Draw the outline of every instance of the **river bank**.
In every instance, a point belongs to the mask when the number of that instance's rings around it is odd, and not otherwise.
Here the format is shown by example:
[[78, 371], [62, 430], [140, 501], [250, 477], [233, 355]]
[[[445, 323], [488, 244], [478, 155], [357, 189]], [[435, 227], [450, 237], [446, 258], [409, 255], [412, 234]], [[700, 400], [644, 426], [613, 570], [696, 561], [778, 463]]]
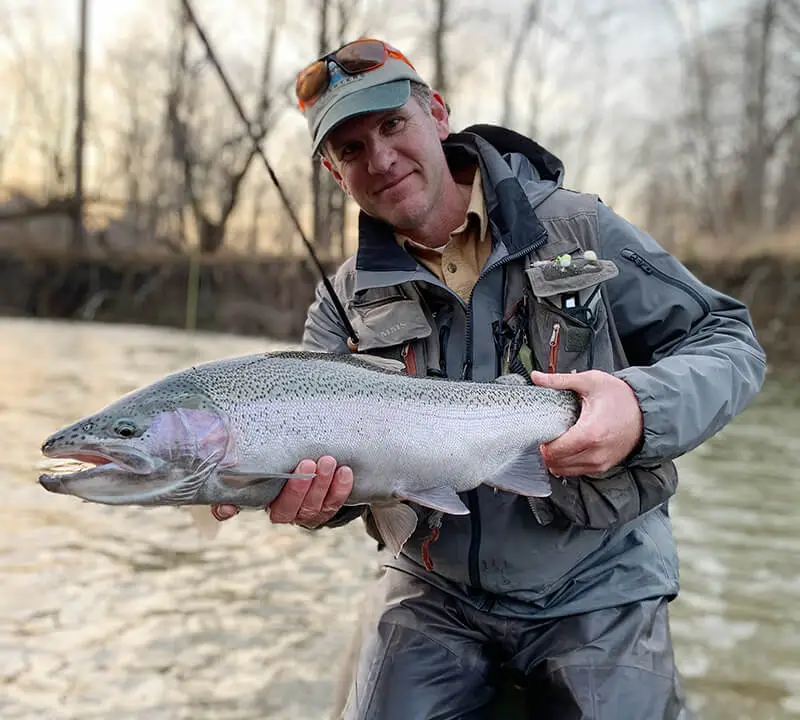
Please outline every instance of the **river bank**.
[[[180, 328], [193, 328], [294, 342], [301, 337], [306, 308], [312, 300], [317, 277], [305, 257], [246, 257], [231, 255], [194, 259], [182, 255], [90, 254], [4, 249], [0, 250], [0, 314], [11, 316], [75, 319], [90, 321], [132, 323]], [[749, 305], [758, 334], [773, 368], [793, 368], [800, 357], [800, 258], [767, 254], [743, 258], [691, 259], [685, 263], [699, 278], [718, 289], [743, 300]], [[337, 262], [327, 262], [326, 268], [333, 271]]]

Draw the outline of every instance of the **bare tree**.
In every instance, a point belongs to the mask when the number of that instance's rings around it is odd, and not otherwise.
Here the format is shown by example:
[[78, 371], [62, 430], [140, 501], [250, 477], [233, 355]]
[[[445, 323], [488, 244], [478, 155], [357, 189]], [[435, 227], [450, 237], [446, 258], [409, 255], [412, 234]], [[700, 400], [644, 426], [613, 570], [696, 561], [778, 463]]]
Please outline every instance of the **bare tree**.
[[446, 96], [449, 89], [446, 45], [448, 26], [448, 19], [449, 5], [448, 0], [434, 0], [435, 13], [433, 25], [431, 30], [432, 38], [431, 44], [434, 61], [433, 84], [437, 91]]
[[751, 21], [746, 24], [746, 39], [743, 59], [745, 68], [743, 79], [745, 103], [743, 117], [743, 152], [736, 206], [731, 208], [731, 212], [739, 211], [739, 219], [749, 226], [760, 227], [763, 222], [764, 203], [767, 166], [773, 142], [768, 125], [768, 117], [771, 85], [773, 78], [771, 70], [773, 44], [776, 30], [776, 0], [763, 0], [753, 4], [751, 11]]
[[[227, 225], [239, 202], [244, 180], [257, 152], [249, 135], [237, 119], [229, 121], [219, 108], [229, 108], [229, 100], [221, 96], [218, 79], [203, 77], [204, 63], [191, 63], [189, 57], [190, 31], [188, 18], [181, 12], [178, 22], [179, 29], [166, 104], [172, 139], [173, 157], [182, 169], [187, 203], [194, 219], [200, 250], [205, 253], [216, 253], [223, 245]], [[260, 143], [266, 139], [285, 103], [279, 102], [285, 91], [276, 91], [274, 73], [277, 39], [284, 21], [283, 0], [269, 2], [264, 51], [251, 104], [254, 108], [250, 116], [256, 138]], [[210, 94], [219, 98], [218, 103], [209, 102]]]
[[64, 83], [57, 68], [70, 67], [73, 63], [73, 47], [68, 43], [48, 36], [49, 25], [44, 20], [47, 7], [24, 6], [6, 19], [2, 27], [3, 38], [10, 54], [8, 71], [13, 78], [18, 93], [16, 101], [20, 121], [15, 128], [25, 136], [15, 139], [31, 149], [42, 163], [44, 172], [40, 179], [40, 192], [46, 198], [62, 196], [70, 192], [72, 160], [70, 153], [72, 146], [74, 123], [73, 87], [71, 83]]
[[[775, 223], [778, 228], [785, 228], [800, 222], [800, 123], [796, 123], [793, 128], [785, 151], [779, 176], [775, 213]], [[798, 91], [796, 101], [797, 113], [800, 113], [800, 91]]]
[[541, 0], [529, 0], [528, 4], [523, 13], [513, 40], [506, 67], [503, 77], [502, 117], [501, 122], [504, 126], [512, 126], [514, 122], [514, 114], [515, 96], [514, 92], [517, 70], [521, 66], [520, 59], [523, 55], [526, 43], [530, 34], [538, 19], [541, 7]]
[[[321, 165], [318, 158], [312, 158], [312, 168], [311, 183], [313, 203], [313, 236], [318, 250], [324, 255], [342, 257], [345, 252], [345, 245], [347, 206], [347, 198], [333, 178]], [[319, 0], [318, 9], [318, 33], [317, 56], [321, 57], [354, 38], [350, 34], [354, 25], [360, 20], [357, 10], [357, 3], [352, 0]]]

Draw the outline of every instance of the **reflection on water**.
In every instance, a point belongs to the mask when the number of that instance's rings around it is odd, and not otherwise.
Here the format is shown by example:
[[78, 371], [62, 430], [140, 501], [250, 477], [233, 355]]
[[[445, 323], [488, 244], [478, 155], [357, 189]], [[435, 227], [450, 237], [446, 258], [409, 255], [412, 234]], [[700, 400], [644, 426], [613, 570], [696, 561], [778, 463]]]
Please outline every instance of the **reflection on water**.
[[[57, 427], [99, 408], [122, 393], [195, 362], [276, 348], [266, 341], [147, 328], [70, 324], [0, 319], [0, 475], [5, 501], [0, 510], [0, 716], [5, 720], [43, 718], [186, 719], [324, 718], [340, 656], [356, 616], [364, 582], [373, 570], [372, 544], [357, 525], [313, 535], [297, 528], [273, 527], [261, 513], [244, 513], [224, 526], [216, 541], [200, 541], [184, 511], [168, 508], [106, 508], [43, 492], [36, 483], [40, 442]], [[673, 627], [678, 654], [693, 702], [707, 720], [800, 718], [800, 534], [794, 522], [800, 497], [800, 443], [793, 428], [800, 427], [800, 387], [774, 384], [743, 417], [713, 441], [681, 461], [682, 485], [672, 511], [681, 551], [683, 593], [673, 606]]]

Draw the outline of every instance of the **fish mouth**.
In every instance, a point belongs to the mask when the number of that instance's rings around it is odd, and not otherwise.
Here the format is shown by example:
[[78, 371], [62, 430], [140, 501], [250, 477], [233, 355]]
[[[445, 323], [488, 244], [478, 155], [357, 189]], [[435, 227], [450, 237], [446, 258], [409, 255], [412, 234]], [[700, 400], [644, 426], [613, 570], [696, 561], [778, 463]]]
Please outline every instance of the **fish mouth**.
[[51, 459], [69, 459], [96, 465], [112, 464], [133, 474], [142, 475], [151, 474], [156, 468], [156, 463], [151, 456], [135, 448], [129, 447], [100, 447], [93, 444], [67, 448], [52, 447], [46, 442], [42, 448], [42, 454]]
[[45, 445], [41, 450], [47, 458], [77, 461], [95, 465], [88, 468], [72, 471], [47, 472], [40, 475], [39, 482], [45, 490], [59, 494], [73, 495], [88, 501], [104, 504], [151, 504], [169, 490], [175, 479], [160, 469], [162, 462], [132, 448], [99, 448], [95, 446], [86, 446], [66, 449], [50, 448]]

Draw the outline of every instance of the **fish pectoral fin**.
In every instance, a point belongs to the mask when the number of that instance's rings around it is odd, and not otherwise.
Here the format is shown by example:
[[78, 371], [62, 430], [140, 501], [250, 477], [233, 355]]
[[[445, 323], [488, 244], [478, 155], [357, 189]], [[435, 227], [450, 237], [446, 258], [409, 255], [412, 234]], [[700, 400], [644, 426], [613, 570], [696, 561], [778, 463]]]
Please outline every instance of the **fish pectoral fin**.
[[371, 506], [371, 511], [377, 528], [387, 547], [396, 559], [404, 545], [414, 532], [417, 525], [417, 514], [410, 506], [400, 503], [395, 504]]
[[549, 497], [552, 491], [550, 480], [551, 476], [537, 447], [530, 448], [517, 457], [503, 464], [495, 474], [489, 478], [484, 480], [483, 484], [498, 489], [528, 497]]
[[422, 491], [412, 492], [404, 489], [401, 493], [396, 493], [398, 497], [441, 512], [453, 515], [462, 515], [469, 514], [469, 511], [457, 494], [450, 486], [439, 486]]
[[261, 483], [276, 480], [286, 480], [295, 478], [302, 479], [312, 479], [316, 476], [312, 474], [286, 473], [272, 473], [256, 470], [249, 470], [233, 468], [226, 468], [218, 471], [219, 479], [230, 487], [240, 489]]
[[206, 540], [213, 540], [219, 532], [220, 524], [211, 514], [209, 506], [191, 505], [186, 506], [199, 535]]

